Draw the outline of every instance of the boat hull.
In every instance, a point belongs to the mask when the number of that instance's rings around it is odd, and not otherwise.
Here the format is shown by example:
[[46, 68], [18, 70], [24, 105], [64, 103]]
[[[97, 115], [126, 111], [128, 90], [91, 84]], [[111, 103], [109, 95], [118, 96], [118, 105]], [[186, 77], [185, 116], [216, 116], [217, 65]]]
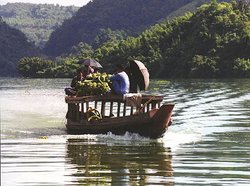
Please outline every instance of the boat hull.
[[70, 119], [67, 119], [66, 127], [69, 134], [105, 134], [111, 131], [113, 134], [122, 135], [127, 132], [136, 133], [142, 136], [152, 138], [159, 138], [163, 136], [171, 122], [171, 118], [172, 112], [174, 105], [172, 104], [167, 104], [162, 106], [158, 109], [154, 109], [146, 113], [139, 114], [128, 116], [112, 118], [104, 118], [100, 120], [88, 122], [89, 121], [84, 120], [80, 122], [77, 122]]

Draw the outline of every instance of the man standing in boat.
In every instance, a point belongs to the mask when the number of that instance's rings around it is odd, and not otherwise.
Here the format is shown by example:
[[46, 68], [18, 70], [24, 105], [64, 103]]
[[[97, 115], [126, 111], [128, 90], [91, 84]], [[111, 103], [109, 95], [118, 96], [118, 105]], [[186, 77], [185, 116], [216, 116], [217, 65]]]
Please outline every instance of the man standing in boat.
[[111, 88], [114, 93], [119, 95], [123, 95], [127, 93], [129, 93], [129, 89], [130, 85], [129, 78], [127, 74], [124, 70], [124, 67], [120, 64], [116, 66], [115, 74], [110, 77], [111, 83], [112, 83]]

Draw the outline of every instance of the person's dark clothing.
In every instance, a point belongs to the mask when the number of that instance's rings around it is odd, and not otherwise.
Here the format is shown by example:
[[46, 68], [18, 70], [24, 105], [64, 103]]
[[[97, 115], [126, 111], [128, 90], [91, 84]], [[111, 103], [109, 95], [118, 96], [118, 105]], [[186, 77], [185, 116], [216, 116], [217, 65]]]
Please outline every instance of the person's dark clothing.
[[83, 76], [80, 76], [78, 75], [74, 77], [71, 82], [71, 87], [69, 88], [65, 88], [65, 91], [66, 95], [76, 95], [77, 89], [77, 82], [79, 81], [83, 81]]

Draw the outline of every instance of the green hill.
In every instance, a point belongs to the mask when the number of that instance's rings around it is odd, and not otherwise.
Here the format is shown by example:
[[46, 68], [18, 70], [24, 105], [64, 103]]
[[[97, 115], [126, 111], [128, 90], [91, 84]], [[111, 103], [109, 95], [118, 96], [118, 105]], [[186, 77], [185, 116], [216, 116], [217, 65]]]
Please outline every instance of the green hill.
[[[169, 18], [174, 17], [180, 16], [184, 15], [187, 12], [192, 12], [194, 11], [203, 4], [209, 3], [212, 1], [210, 0], [192, 0], [192, 1], [186, 4], [175, 11], [174, 11], [168, 16]], [[217, 0], [217, 2], [231, 2], [231, 0]]]
[[107, 43], [95, 51], [95, 57], [102, 61], [109, 62], [104, 66], [109, 66], [109, 64], [122, 63], [126, 64], [131, 59], [137, 59], [143, 61], [150, 70], [152, 77], [173, 78], [221, 78], [244, 77], [250, 77], [250, 10], [249, 5], [245, 4], [241, 1], [238, 3], [235, 2], [231, 3], [218, 3], [214, 0], [212, 3], [203, 5], [194, 13], [189, 13], [184, 16], [176, 18], [170, 21], [168, 20], [156, 25], [145, 31], [138, 37], [135, 38], [131, 37], [126, 40], [119, 43]]
[[49, 55], [56, 56], [69, 51], [73, 45], [77, 45], [79, 42], [88, 43], [96, 48], [95, 39], [102, 29], [110, 29], [113, 31], [119, 31], [123, 30], [129, 35], [135, 36], [139, 34], [147, 28], [152, 25], [156, 23], [163, 18], [167, 17], [170, 13], [174, 11], [188, 3], [193, 0], [122, 0], [93, 0], [86, 5], [79, 9], [76, 15], [71, 18], [63, 23], [63, 25], [54, 31], [44, 49], [45, 53]]
[[18, 73], [16, 67], [17, 61], [21, 58], [25, 56], [27, 56], [38, 55], [38, 51], [36, 50], [34, 45], [28, 42], [27, 43], [27, 39], [24, 34], [20, 31], [16, 29], [12, 28], [3, 21], [0, 16], [0, 76], [14, 76], [18, 75]]
[[118, 32], [122, 31], [126, 33], [125, 35], [134, 36], [138, 36], [142, 31], [168, 17], [183, 15], [188, 11], [192, 11], [205, 2], [210, 2], [210, 0], [135, 0], [93, 0], [85, 6], [79, 9], [76, 15], [64, 22], [62, 26], [55, 30], [52, 34], [50, 39], [46, 44], [44, 50], [45, 53], [52, 56], [57, 56], [69, 52], [71, 48], [81, 42], [89, 44], [95, 48], [99, 47], [102, 42], [95, 43], [99, 35], [103, 35], [103, 30], [108, 29], [114, 32]]
[[[240, 78], [250, 78], [250, 6], [241, 1], [237, 4], [235, 0], [231, 3], [218, 3], [214, 0], [211, 3], [202, 5], [193, 13], [188, 13], [183, 16], [177, 17], [171, 20], [165, 20], [160, 23], [153, 26], [145, 31], [137, 37], [129, 37], [125, 40], [119, 41], [113, 40], [105, 43], [94, 51], [90, 48], [86, 46], [81, 46], [86, 49], [75, 55], [70, 55], [55, 66], [46, 61], [47, 67], [39, 67], [36, 73], [41, 77], [69, 77], [70, 73], [76, 70], [79, 66], [78, 59], [84, 57], [91, 57], [101, 61], [105, 71], [110, 72], [116, 64], [122, 63], [125, 65], [131, 60], [136, 59], [144, 62], [150, 72], [151, 78]], [[32, 59], [27, 59], [20, 67], [23, 73], [27, 76], [31, 76], [30, 72], [26, 69], [25, 64], [29, 63], [34, 64]]]
[[22, 31], [27, 37], [30, 42], [34, 42], [36, 46], [42, 48], [48, 40], [50, 35], [52, 31], [59, 27], [65, 19], [71, 18], [76, 12], [80, 8], [72, 6], [66, 7], [57, 5], [47, 4], [40, 4], [18, 3], [8, 3], [8, 4], [0, 6], [0, 15], [6, 23], [13, 27]]

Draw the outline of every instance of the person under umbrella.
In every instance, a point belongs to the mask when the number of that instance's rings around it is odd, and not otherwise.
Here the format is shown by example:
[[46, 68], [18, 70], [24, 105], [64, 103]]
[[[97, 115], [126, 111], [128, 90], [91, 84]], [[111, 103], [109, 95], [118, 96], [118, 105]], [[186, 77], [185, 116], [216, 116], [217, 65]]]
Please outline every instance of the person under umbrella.
[[93, 59], [89, 58], [87, 59], [86, 59], [83, 61], [83, 65], [89, 66], [93, 68], [98, 68], [96, 69], [102, 68], [102, 65], [100, 63]]
[[95, 72], [95, 69], [90, 66], [86, 65], [85, 64], [86, 74], [87, 75], [91, 74]]
[[90, 58], [83, 60], [82, 64], [84, 65], [87, 70], [87, 75], [88, 75], [97, 71], [98, 71], [98, 69], [102, 68], [102, 65], [94, 59]]
[[130, 88], [130, 92], [137, 93], [139, 87], [139, 90], [147, 90], [147, 89], [149, 85], [149, 74], [148, 70], [142, 62], [137, 60], [133, 60], [129, 61], [129, 67], [127, 67], [126, 72], [128, 73], [130, 80], [131, 83]]

